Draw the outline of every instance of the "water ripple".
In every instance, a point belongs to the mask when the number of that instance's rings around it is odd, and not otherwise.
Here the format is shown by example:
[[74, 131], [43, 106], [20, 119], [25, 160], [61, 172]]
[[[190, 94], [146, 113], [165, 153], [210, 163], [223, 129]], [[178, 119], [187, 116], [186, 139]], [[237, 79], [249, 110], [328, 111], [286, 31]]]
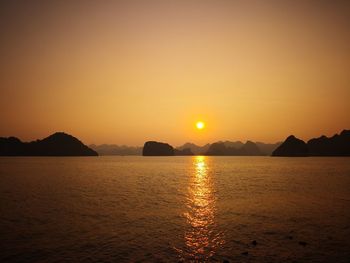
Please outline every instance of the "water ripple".
[[188, 229], [185, 233], [185, 241], [186, 249], [181, 253], [182, 258], [198, 260], [208, 260], [214, 255], [220, 245], [224, 244], [224, 238], [222, 233], [218, 229], [215, 221], [216, 207], [216, 197], [213, 188], [213, 181], [211, 177], [209, 164], [206, 156], [197, 156], [193, 158], [193, 174], [192, 172], [188, 190], [188, 194], [186, 202], [187, 210], [184, 214], [188, 225]]

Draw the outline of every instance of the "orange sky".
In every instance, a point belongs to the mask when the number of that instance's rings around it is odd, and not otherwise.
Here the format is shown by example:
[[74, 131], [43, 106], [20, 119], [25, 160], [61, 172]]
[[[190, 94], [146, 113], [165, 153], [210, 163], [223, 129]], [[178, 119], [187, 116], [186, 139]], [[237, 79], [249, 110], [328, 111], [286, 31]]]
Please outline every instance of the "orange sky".
[[[0, 32], [1, 36], [0, 55], [0, 136], [16, 136], [25, 141], [44, 137], [56, 131], [64, 131], [77, 137], [86, 143], [108, 143], [141, 145], [147, 140], [157, 140], [176, 145], [189, 141], [200, 144], [221, 140], [248, 140], [274, 142], [283, 140], [291, 133], [303, 139], [308, 139], [323, 134], [330, 135], [350, 127], [350, 7], [345, 1], [218, 1], [69, 1], [22, 1], [0, 3]], [[203, 131], [195, 131], [195, 122], [200, 119], [207, 124]]]

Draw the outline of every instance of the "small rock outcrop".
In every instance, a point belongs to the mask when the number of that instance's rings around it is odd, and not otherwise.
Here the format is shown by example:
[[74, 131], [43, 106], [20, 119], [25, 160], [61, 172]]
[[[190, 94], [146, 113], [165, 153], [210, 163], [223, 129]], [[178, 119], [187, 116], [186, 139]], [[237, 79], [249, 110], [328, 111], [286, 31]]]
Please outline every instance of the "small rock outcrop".
[[170, 145], [166, 143], [159, 142], [153, 141], [147, 141], [144, 145], [142, 153], [143, 156], [173, 156], [175, 152], [173, 147]]
[[272, 156], [284, 156], [289, 157], [308, 156], [308, 149], [307, 144], [303, 141], [297, 138], [293, 135], [290, 135], [274, 152], [273, 150]]

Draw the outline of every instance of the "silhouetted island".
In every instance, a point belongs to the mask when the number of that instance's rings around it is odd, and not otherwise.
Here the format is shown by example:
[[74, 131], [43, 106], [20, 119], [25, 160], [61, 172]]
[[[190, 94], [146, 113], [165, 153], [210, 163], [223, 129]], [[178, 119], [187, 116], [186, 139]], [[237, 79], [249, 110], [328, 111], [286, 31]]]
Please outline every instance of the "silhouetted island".
[[0, 136], [0, 155], [3, 156], [98, 156], [98, 153], [82, 143], [81, 141], [74, 137], [65, 133], [61, 132], [57, 132], [44, 139], [30, 142], [21, 142], [18, 138], [14, 137], [4, 138]]
[[330, 138], [323, 135], [323, 136], [309, 140], [307, 143], [297, 138], [292, 135], [287, 138], [272, 154], [272, 156], [335, 156], [350, 156], [350, 130], [343, 130], [340, 135], [336, 134]]
[[142, 154], [144, 155], [142, 156], [173, 156], [174, 154], [174, 148], [170, 145], [166, 143], [159, 142], [153, 141], [147, 141], [144, 145]]

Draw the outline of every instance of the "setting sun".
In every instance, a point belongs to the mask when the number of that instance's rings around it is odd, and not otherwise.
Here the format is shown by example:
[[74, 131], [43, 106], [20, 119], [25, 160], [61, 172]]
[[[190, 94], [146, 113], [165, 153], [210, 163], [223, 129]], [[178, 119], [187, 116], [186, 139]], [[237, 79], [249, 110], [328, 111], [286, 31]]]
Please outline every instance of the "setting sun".
[[200, 130], [202, 130], [205, 126], [204, 122], [200, 121], [199, 120], [196, 124], [196, 128]]

